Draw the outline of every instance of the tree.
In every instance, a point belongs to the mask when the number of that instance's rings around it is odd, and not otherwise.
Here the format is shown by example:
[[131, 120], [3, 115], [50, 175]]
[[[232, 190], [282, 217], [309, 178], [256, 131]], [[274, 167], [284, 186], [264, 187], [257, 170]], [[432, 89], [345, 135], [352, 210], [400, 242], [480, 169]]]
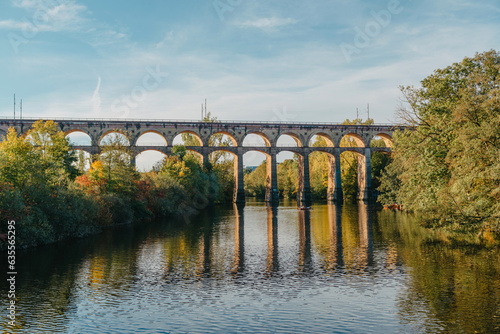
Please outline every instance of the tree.
[[29, 184], [35, 184], [47, 186], [51, 186], [60, 185], [74, 179], [79, 174], [77, 169], [74, 165], [76, 158], [68, 139], [62, 131], [58, 131], [56, 123], [52, 121], [36, 121], [28, 132], [26, 136], [19, 136], [14, 128], [9, 128], [6, 138], [0, 145], [0, 181], [12, 183], [15, 186], [22, 189]]
[[135, 182], [139, 180], [139, 174], [132, 163], [131, 158], [132, 155], [128, 145], [128, 135], [125, 133], [121, 133], [117, 132], [110, 135], [102, 141], [101, 152], [99, 159], [102, 163], [103, 175], [109, 191], [113, 193], [119, 193], [132, 194], [135, 192], [136, 188]]
[[[392, 174], [396, 169], [401, 185], [397, 195], [408, 208], [421, 215], [422, 219], [431, 226], [449, 228], [456, 231], [471, 232], [487, 229], [498, 231], [500, 215], [500, 131], [500, 53], [492, 50], [464, 60], [443, 69], [439, 69], [422, 81], [420, 88], [408, 87], [401, 88], [406, 103], [398, 111], [399, 118], [407, 125], [415, 127], [395, 134], [394, 161], [392, 165]], [[382, 188], [387, 187], [387, 183], [382, 182]]]

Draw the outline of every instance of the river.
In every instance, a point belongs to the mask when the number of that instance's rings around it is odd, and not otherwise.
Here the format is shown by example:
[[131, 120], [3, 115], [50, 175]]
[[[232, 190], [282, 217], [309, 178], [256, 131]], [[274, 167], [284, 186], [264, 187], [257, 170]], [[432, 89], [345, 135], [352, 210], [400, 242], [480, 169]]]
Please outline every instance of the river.
[[405, 213], [381, 210], [363, 204], [342, 206], [315, 204], [311, 211], [298, 211], [293, 202], [283, 202], [279, 208], [272, 209], [259, 202], [249, 202], [243, 209], [231, 206], [213, 208], [187, 220], [183, 219], [121, 226], [92, 237], [24, 251], [17, 254], [16, 303], [16, 330], [7, 325], [7, 284], [4, 279], [0, 285], [3, 314], [2, 329], [6, 333], [490, 333], [500, 332], [500, 253], [498, 249], [454, 245], [438, 235], [419, 227], [415, 218]]

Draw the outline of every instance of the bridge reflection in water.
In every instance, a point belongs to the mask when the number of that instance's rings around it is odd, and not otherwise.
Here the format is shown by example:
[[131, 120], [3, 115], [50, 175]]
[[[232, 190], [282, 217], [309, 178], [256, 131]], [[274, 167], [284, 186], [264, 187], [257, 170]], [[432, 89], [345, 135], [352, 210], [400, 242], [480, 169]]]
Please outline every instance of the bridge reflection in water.
[[[370, 205], [314, 205], [312, 211], [298, 211], [294, 204], [286, 202], [278, 208], [266, 206], [262, 203], [249, 203], [245, 207], [217, 208], [206, 211], [186, 225], [184, 220], [119, 227], [105, 231], [100, 236], [20, 252], [17, 257], [23, 268], [16, 281], [19, 328], [22, 333], [45, 332], [49, 333], [136, 332], [139, 327], [145, 332], [182, 331], [205, 333], [211, 330], [219, 332], [280, 332], [332, 332], [332, 327], [350, 332], [402, 332], [443, 333], [469, 332], [496, 333], [500, 325], [497, 315], [499, 308], [499, 266], [500, 252], [496, 249], [480, 249], [428, 242], [435, 240], [433, 234], [419, 227], [414, 216], [389, 211], [375, 212]], [[0, 292], [6, 296], [9, 285], [0, 283]]]
[[[321, 269], [330, 272], [345, 268], [344, 247], [348, 247], [348, 269], [363, 270], [374, 265], [373, 226], [372, 219], [373, 213], [370, 205], [360, 202], [354, 211], [352, 206], [343, 216], [342, 205], [332, 203], [317, 207], [318, 210], [297, 210], [290, 208], [283, 208], [286, 214], [281, 221], [279, 213], [281, 209], [274, 206], [266, 206], [267, 222], [267, 252], [265, 274], [269, 276], [291, 268], [280, 268], [280, 251], [279, 232], [280, 224], [288, 225], [286, 229], [290, 230], [290, 219], [294, 211], [296, 211], [296, 226], [291, 228], [297, 232], [297, 236], [294, 238], [297, 242], [296, 264], [295, 268], [298, 273], [316, 272]], [[246, 273], [245, 260], [245, 208], [240, 205], [234, 204], [234, 255], [231, 273], [242, 275]], [[202, 246], [204, 257], [210, 256], [210, 251], [206, 249], [206, 245], [212, 243], [206, 237], [213, 234], [203, 233]], [[203, 271], [211, 261], [205, 258]], [[290, 245], [286, 245], [285, 253], [290, 251]], [[322, 264], [316, 263], [318, 259], [322, 259]], [[348, 239], [345, 246], [342, 239]], [[289, 259], [290, 253], [283, 257]], [[316, 220], [312, 228], [312, 219]], [[343, 229], [348, 232], [343, 236]], [[250, 243], [249, 247], [256, 247]], [[318, 248], [315, 252], [312, 247]], [[290, 234], [285, 236], [290, 239]], [[311, 241], [315, 238], [316, 242]]]

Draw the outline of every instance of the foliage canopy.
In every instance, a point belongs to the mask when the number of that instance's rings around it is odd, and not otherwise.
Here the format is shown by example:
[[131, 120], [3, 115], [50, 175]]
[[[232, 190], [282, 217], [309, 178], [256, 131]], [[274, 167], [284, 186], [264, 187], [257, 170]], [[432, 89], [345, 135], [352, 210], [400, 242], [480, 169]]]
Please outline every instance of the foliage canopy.
[[[415, 127], [395, 134], [394, 161], [384, 175], [381, 189], [384, 193], [380, 200], [384, 202], [401, 202], [409, 209], [421, 215], [424, 221], [431, 226], [448, 228], [456, 231], [473, 232], [480, 230], [489, 230], [498, 231], [500, 216], [500, 53], [492, 50], [474, 56], [435, 72], [423, 80], [420, 88], [408, 87], [401, 88], [407, 104], [399, 108], [398, 115], [405, 124]], [[398, 191], [386, 191], [391, 188], [397, 187], [400, 182]]]

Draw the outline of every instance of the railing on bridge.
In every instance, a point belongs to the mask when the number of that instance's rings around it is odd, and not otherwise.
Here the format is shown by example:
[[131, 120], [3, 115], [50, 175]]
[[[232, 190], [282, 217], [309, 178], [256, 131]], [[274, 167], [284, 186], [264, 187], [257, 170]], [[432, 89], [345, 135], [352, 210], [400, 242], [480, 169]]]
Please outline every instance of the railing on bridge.
[[[1, 116], [0, 120], [19, 121], [27, 121], [50, 120], [56, 121], [91, 122], [130, 122], [153, 123], [176, 123], [189, 124], [210, 123], [199, 120], [167, 119], [136, 119], [114, 118], [84, 118], [52, 117], [54, 118], [46, 117], [35, 118], [31, 117], [15, 118]], [[289, 125], [332, 125], [355, 126], [399, 126], [398, 124], [392, 123], [376, 123], [368, 125], [364, 124], [342, 124], [342, 122], [302, 122], [280, 121], [263, 121], [247, 120], [249, 121], [241, 120], [217, 120], [217, 123], [227, 124], [272, 125], [276, 124]]]

